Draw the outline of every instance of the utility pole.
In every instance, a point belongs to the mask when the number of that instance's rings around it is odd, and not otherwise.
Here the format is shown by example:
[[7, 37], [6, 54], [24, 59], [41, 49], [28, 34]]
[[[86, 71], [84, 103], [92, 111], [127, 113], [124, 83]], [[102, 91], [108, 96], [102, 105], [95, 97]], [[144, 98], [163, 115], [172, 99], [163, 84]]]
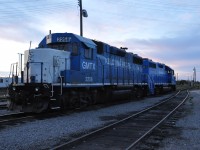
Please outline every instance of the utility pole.
[[177, 82], [178, 80], [178, 72], [177, 74]]
[[196, 68], [194, 66], [193, 73], [193, 80], [195, 84], [196, 81]]
[[82, 17], [88, 17], [87, 11], [84, 9], [82, 9], [82, 0], [78, 0], [78, 4], [80, 8], [80, 36], [83, 36], [83, 21]]
[[82, 25], [83, 25], [82, 18], [82, 0], [78, 0], [78, 4], [80, 7], [80, 36], [83, 36], [83, 32]]

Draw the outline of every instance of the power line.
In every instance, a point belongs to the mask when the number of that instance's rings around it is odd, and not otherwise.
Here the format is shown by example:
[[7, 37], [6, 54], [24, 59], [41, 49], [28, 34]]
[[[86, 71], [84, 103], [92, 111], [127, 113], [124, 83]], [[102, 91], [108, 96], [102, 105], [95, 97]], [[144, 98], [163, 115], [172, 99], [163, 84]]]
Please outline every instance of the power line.
[[[125, 0], [123, 1], [119, 1], [115, 2], [117, 1], [107, 0], [101, 0], [105, 3], [108, 3], [112, 5], [113, 6], [119, 6], [121, 8], [123, 7], [128, 8], [130, 9], [131, 7], [135, 9], [132, 10], [145, 9], [147, 10], [145, 11], [151, 10], [168, 11], [169, 13], [169, 10], [176, 11], [188, 11], [192, 12], [199, 13], [200, 4], [199, 6], [194, 5], [196, 6], [195, 7], [193, 6], [188, 7], [188, 4], [187, 7], [182, 7], [178, 6], [180, 7], [170, 4], [171, 5], [167, 4], [162, 3], [164, 2], [160, 3], [162, 2], [157, 3], [149, 1], [148, 2], [140, 1], [129, 1]], [[105, 10], [103, 9], [102, 9], [103, 11]], [[195, 9], [196, 7], [196, 11]]]
[[[22, 15], [26, 16], [33, 15], [30, 13], [33, 13], [35, 17], [35, 15], [39, 14], [39, 15], [52, 12], [55, 12], [55, 10], [58, 10], [62, 12], [66, 11], [68, 9], [72, 9], [76, 7], [75, 3], [71, 1], [72, 2], [62, 3], [49, 3], [45, 4], [37, 3], [37, 5], [34, 3], [30, 3], [31, 5], [13, 5], [9, 5], [10, 9], [6, 8], [8, 7], [3, 7], [1, 4], [0, 11], [0, 16], [1, 20], [7, 20], [14, 19], [11, 17], [15, 17], [19, 18], [23, 16]], [[16, 3], [14, 4], [20, 4], [18, 3], [14, 2]]]
[[172, 1], [170, 2], [171, 1], [166, 2], [168, 1], [162, 1], [158, 0], [160, 1], [150, 0], [146, 1], [142, 0], [138, 1], [134, 0], [130, 1], [130, 0], [117, 1], [111, 0], [101, 0], [105, 2], [105, 3], [109, 3], [114, 5], [127, 6], [132, 7], [130, 6], [140, 5], [140, 7], [144, 7], [145, 5], [148, 6], [158, 8], [158, 7], [169, 8], [167, 9], [172, 8], [174, 8], [175, 11], [177, 8], [185, 9], [189, 8], [190, 9], [194, 9], [194, 8], [198, 9], [200, 8], [200, 4], [199, 2], [195, 4], [193, 1], [193, 6], [191, 2], [191, 1], [183, 3], [185, 2], [181, 1], [177, 3], [180, 3], [178, 4]]
[[[141, 20], [146, 21], [160, 22], [166, 24], [175, 24], [179, 23], [178, 19], [173, 19], [177, 16], [173, 13], [179, 11], [179, 9], [176, 9], [175, 6], [162, 6], [169, 3], [152, 0], [148, 1], [135, 1], [137, 0], [131, 1], [125, 0], [121, 1], [107, 0], [102, 0], [101, 2], [97, 1], [98, 2], [93, 2], [97, 5], [105, 4], [109, 4], [109, 7], [114, 8], [119, 8], [122, 10], [121, 11], [113, 9], [102, 9], [102, 7], [93, 8], [95, 7], [88, 8], [93, 11], [92, 15], [98, 15], [98, 18], [100, 18], [107, 21], [108, 24], [113, 23], [113, 19], [117, 17], [121, 19], [128, 18], [129, 21], [137, 19]], [[0, 17], [1, 21], [12, 20], [14, 16], [16, 18], [21, 18], [21, 15], [30, 16], [34, 13], [34, 16], [55, 12], [58, 10], [61, 12], [65, 12], [68, 13], [66, 10], [72, 9], [77, 7], [77, 1], [71, 0], [72, 1], [62, 2], [56, 2], [56, 1], [49, 3], [48, 4], [46, 0], [37, 0], [37, 3], [32, 3], [31, 1], [27, 0], [23, 0], [21, 1], [27, 3], [23, 5], [21, 3], [14, 1], [9, 1], [4, 3], [8, 4], [12, 4], [13, 9], [8, 9], [4, 7], [1, 4], [0, 9]], [[196, 23], [181, 23], [180, 26], [194, 25], [197, 26], [200, 24], [196, 21]], [[180, 12], [189, 11], [184, 8], [183, 7], [180, 11]], [[100, 13], [105, 15], [107, 16], [106, 18], [102, 17], [103, 15], [99, 15]], [[171, 16], [170, 18], [165, 18], [166, 15]], [[196, 15], [196, 11], [189, 12], [191, 13], [195, 13]], [[74, 9], [74, 13], [78, 9]], [[194, 5], [191, 5], [191, 9], [192, 7]], [[132, 9], [131, 11], [130, 13], [130, 9]], [[17, 6], [14, 5], [17, 4]]]

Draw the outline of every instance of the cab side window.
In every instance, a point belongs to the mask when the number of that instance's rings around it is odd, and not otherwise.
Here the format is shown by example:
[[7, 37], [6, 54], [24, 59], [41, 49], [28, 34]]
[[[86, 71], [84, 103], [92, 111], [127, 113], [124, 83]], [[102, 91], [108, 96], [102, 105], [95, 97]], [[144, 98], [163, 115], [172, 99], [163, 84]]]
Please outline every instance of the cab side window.
[[86, 59], [92, 59], [93, 57], [93, 49], [89, 48], [87, 49], [85, 49], [84, 55]]
[[73, 43], [72, 46], [72, 55], [78, 55], [78, 43]]

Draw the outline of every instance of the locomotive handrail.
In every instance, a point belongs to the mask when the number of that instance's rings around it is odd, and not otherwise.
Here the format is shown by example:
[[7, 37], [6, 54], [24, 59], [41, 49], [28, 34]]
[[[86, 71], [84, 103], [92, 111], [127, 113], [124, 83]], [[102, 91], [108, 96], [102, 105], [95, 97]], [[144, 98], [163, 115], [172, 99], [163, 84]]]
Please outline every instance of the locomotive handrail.
[[51, 91], [51, 96], [49, 97], [53, 97], [54, 95], [53, 83], [52, 85], [51, 83], [51, 88], [52, 86]]
[[61, 84], [60, 87], [61, 85], [60, 89], [61, 87], [60, 91], [60, 95], [64, 94], [63, 93], [63, 76], [60, 75], [59, 78], [60, 76], [60, 83]]
[[[149, 88], [151, 88], [150, 91], [152, 91], [152, 88], [155, 88], [154, 81], [150, 76], [151, 75], [147, 74], [148, 78], [148, 82], [151, 87]], [[153, 94], [154, 94], [154, 93], [153, 92]]]
[[18, 74], [17, 76], [18, 72], [17, 74], [18, 63], [12, 63], [10, 67], [9, 79], [12, 74], [12, 78], [11, 76], [12, 80], [12, 84], [15, 83], [17, 84], [18, 82]]

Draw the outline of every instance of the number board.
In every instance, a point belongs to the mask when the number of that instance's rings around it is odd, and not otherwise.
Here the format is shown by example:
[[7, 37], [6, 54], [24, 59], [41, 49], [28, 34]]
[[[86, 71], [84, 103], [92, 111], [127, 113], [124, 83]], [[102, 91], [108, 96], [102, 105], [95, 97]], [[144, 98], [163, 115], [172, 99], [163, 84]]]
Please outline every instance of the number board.
[[71, 41], [71, 37], [57, 37], [57, 42], [70, 42]]

